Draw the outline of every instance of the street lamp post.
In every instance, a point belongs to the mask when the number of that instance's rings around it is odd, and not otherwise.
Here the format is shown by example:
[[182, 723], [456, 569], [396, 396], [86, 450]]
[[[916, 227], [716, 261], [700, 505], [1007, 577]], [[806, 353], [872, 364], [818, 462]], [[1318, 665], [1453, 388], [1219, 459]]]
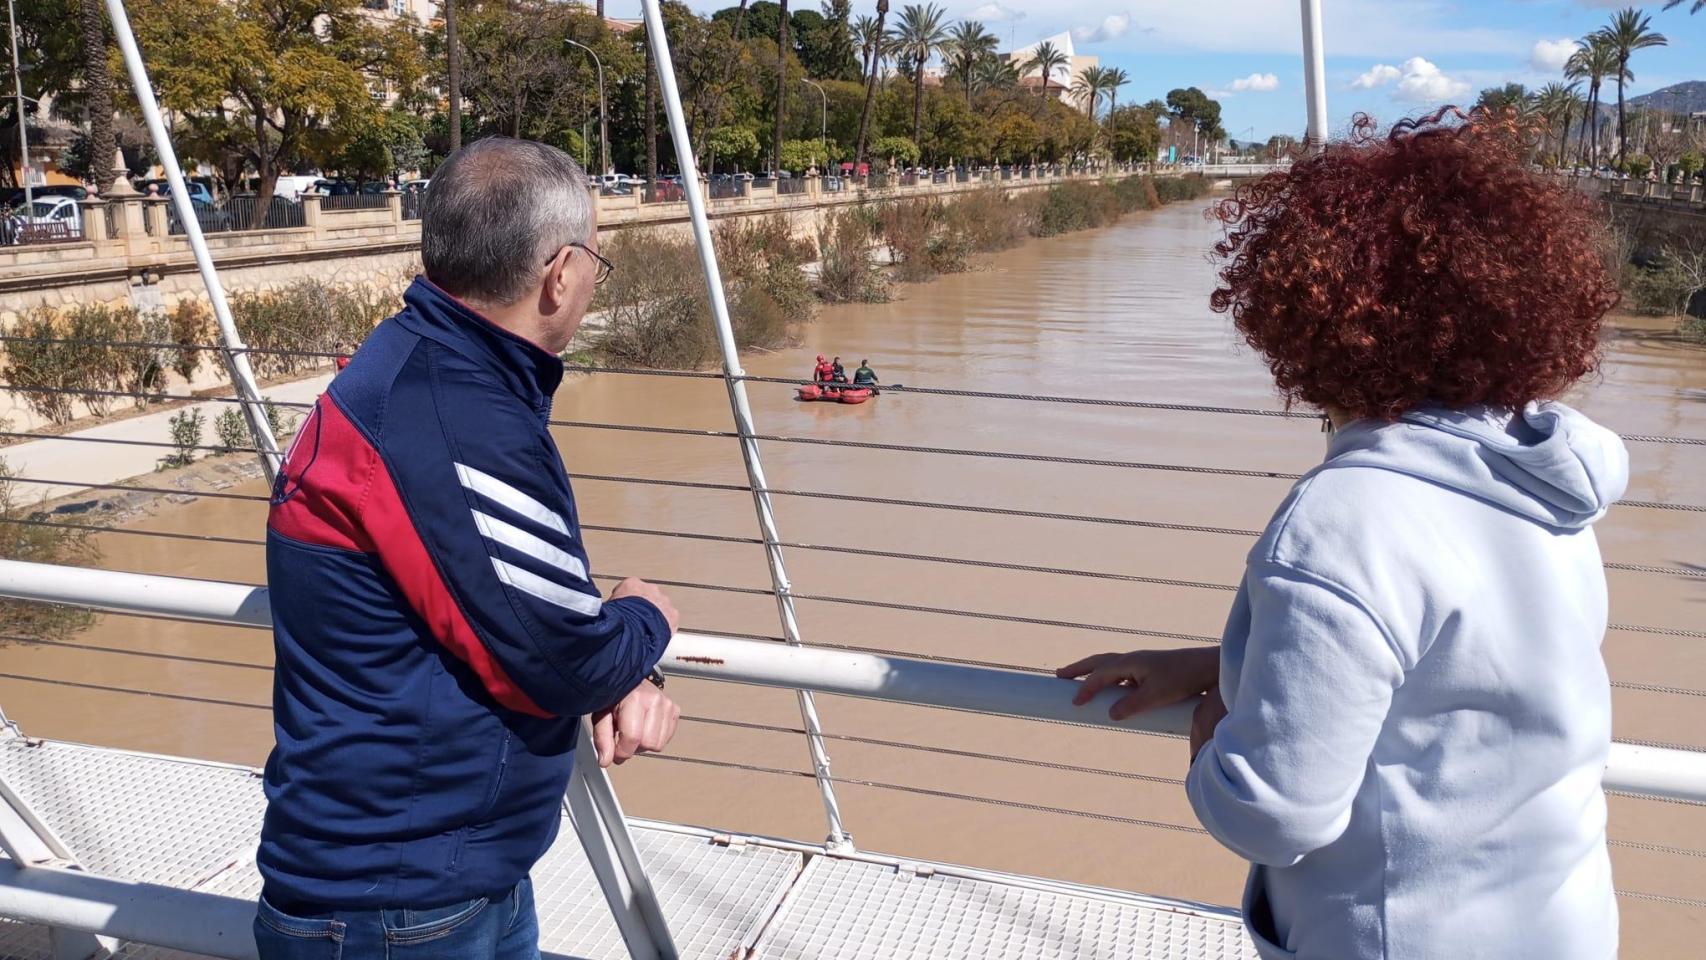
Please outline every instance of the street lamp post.
[[565, 44], [579, 48], [585, 51], [592, 57], [597, 71], [599, 91], [601, 156], [601, 174], [607, 174], [611, 172], [609, 153], [607, 118], [607, 105], [604, 75], [601, 60], [591, 48], [575, 40], [565, 38]]
[[[817, 82], [809, 78], [801, 77], [802, 82], [816, 88], [822, 100], [822, 110], [820, 122], [820, 145], [826, 150], [825, 163], [828, 164], [827, 151], [827, 96], [823, 87]], [[813, 165], [816, 166], [814, 153]]]
[[30, 163], [27, 136], [27, 124], [24, 109], [24, 98], [21, 87], [21, 75], [14, 5], [13, 0], [8, 0], [8, 17], [10, 29], [10, 40], [20, 144], [21, 177], [25, 195], [25, 208], [27, 215], [33, 217], [35, 213], [33, 205], [33, 191], [30, 181]]

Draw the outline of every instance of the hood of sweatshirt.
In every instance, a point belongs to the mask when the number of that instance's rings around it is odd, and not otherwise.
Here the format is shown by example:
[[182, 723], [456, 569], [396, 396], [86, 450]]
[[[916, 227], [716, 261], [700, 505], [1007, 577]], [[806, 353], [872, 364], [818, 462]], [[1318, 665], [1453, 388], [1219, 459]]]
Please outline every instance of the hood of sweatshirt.
[[1358, 420], [1337, 433], [1330, 445], [1326, 462], [1318, 469], [1375, 468], [1409, 475], [1462, 492], [1544, 524], [1567, 528], [1584, 527], [1599, 519], [1624, 492], [1628, 479], [1628, 454], [1619, 436], [1571, 408], [1558, 402], [1540, 402], [1518, 411], [1481, 407], [1464, 409], [1424, 408], [1407, 413], [1395, 422]]

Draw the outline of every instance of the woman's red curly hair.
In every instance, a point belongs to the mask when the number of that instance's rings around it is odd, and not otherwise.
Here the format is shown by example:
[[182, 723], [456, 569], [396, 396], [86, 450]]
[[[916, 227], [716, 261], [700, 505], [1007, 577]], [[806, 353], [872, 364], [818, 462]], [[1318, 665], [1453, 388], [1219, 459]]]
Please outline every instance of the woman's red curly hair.
[[1248, 342], [1262, 353], [1286, 401], [1338, 408], [1354, 416], [1391, 419], [1422, 405], [1514, 407], [1558, 395], [1597, 366], [1600, 320], [1619, 298], [1601, 252], [1599, 224], [1582, 194], [1528, 170], [1521, 158], [1522, 132], [1510, 118], [1445, 108], [1429, 116], [1399, 123], [1384, 138], [1374, 137], [1372, 120], [1359, 115], [1352, 138], [1241, 188], [1210, 211], [1227, 229], [1213, 250], [1221, 265], [1211, 307], [1230, 316]]

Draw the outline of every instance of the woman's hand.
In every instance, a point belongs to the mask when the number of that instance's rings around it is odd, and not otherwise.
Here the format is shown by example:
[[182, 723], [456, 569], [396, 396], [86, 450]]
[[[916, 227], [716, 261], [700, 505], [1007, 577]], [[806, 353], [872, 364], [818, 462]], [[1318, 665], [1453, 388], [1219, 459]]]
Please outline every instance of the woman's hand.
[[1131, 688], [1130, 692], [1113, 704], [1109, 711], [1110, 719], [1121, 720], [1141, 712], [1181, 701], [1214, 687], [1218, 680], [1219, 650], [1211, 646], [1169, 650], [1098, 654], [1059, 668], [1055, 676], [1066, 679], [1084, 678], [1072, 702], [1081, 706], [1089, 702], [1105, 687], [1120, 685]]
[[1193, 713], [1190, 738], [1190, 756], [1193, 764], [1203, 746], [1213, 739], [1216, 727], [1228, 713], [1217, 684], [1210, 688]]

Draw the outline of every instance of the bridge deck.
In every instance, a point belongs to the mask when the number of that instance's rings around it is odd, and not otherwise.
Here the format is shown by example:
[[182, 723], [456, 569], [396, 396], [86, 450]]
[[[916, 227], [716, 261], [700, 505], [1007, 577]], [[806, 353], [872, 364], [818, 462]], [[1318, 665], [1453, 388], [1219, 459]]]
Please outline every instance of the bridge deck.
[[[879, 958], [983, 958], [1256, 960], [1234, 912], [1194, 904], [1023, 877], [1004, 877], [888, 858], [832, 856], [797, 844], [635, 820], [636, 841], [661, 898], [683, 957], [823, 960]], [[253, 859], [264, 802], [257, 770], [48, 741], [28, 740], [0, 731], [0, 775], [53, 829], [89, 871], [115, 877], [253, 899], [262, 886]], [[546, 957], [620, 960], [626, 952], [573, 831], [568, 828], [533, 873]], [[49, 960], [52, 954], [46, 929], [0, 919], [0, 960]], [[119, 957], [184, 960], [185, 954], [129, 943]]]

